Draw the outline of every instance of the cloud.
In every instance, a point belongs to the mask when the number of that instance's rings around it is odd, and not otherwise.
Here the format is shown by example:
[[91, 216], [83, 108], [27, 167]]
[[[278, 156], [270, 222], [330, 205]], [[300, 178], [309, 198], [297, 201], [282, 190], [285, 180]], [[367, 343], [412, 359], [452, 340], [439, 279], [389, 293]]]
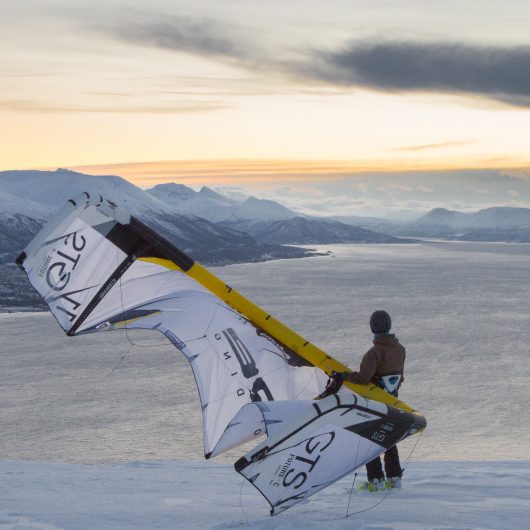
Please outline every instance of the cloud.
[[446, 141], [448, 142], [443, 142], [403, 147], [396, 148], [393, 150], [398, 151], [408, 152], [413, 151], [418, 151], [434, 149], [438, 149], [448, 147], [452, 147], [471, 144], [474, 141]]
[[[245, 70], [257, 73], [265, 80], [272, 75], [280, 75], [297, 85], [313, 83], [313, 88], [322, 88], [322, 83], [341, 89], [352, 87], [362, 87], [392, 92], [401, 91], [427, 91], [444, 93], [481, 95], [512, 106], [530, 107], [530, 46], [495, 47], [453, 42], [430, 42], [357, 40], [333, 50], [298, 48], [295, 60], [292, 49], [266, 50], [263, 42], [242, 27], [236, 27], [208, 18], [177, 16], [154, 12], [127, 14], [115, 22], [101, 22], [90, 26], [123, 42], [209, 58], [232, 63]], [[431, 149], [455, 144], [455, 142], [410, 147], [403, 150]]]
[[504, 170], [501, 174], [508, 177], [525, 181], [530, 181], [530, 168], [519, 168], [521, 169], [516, 169]]
[[248, 55], [247, 51], [249, 45], [238, 44], [234, 39], [227, 36], [220, 25], [208, 19], [178, 17], [167, 15], [146, 15], [137, 17], [137, 19], [127, 18], [122, 19], [119, 24], [107, 26], [102, 24], [96, 28], [106, 32], [118, 39], [129, 43], [196, 55], [221, 58], [242, 58]]
[[107, 106], [89, 105], [85, 106], [81, 105], [70, 105], [58, 103], [28, 100], [0, 100], [0, 110], [5, 110], [15, 112], [44, 113], [48, 114], [65, 113], [118, 113], [163, 114], [174, 113], [178, 114], [214, 111], [227, 109], [229, 105], [219, 102], [180, 102], [173, 104], [170, 103], [158, 105], [115, 105]]
[[402, 193], [411, 192], [412, 190], [410, 186], [399, 184], [388, 183], [384, 185], [376, 187], [376, 191], [392, 195], [392, 194], [397, 193]]
[[375, 42], [370, 40], [354, 42], [336, 51], [317, 51], [313, 53], [314, 62], [301, 70], [305, 75], [334, 85], [349, 86], [360, 86], [387, 91], [429, 91], [485, 95], [506, 103], [519, 106], [530, 106], [530, 46], [508, 47], [476, 46], [467, 44], [438, 42], [432, 43], [406, 42]]

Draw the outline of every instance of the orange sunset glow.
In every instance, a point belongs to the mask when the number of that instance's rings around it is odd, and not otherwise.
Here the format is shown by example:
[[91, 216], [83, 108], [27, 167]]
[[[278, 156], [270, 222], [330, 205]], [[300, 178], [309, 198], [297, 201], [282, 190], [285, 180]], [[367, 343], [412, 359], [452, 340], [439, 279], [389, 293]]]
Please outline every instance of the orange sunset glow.
[[497, 168], [516, 171], [522, 168], [524, 173], [528, 164], [524, 159], [518, 160], [497, 159], [492, 158], [477, 161], [455, 160], [451, 162], [444, 159], [424, 161], [419, 160], [389, 161], [385, 164], [380, 161], [359, 161], [353, 162], [332, 160], [328, 161], [294, 160], [193, 160], [72, 166], [72, 170], [95, 175], [119, 175], [141, 187], [148, 188], [160, 183], [176, 181], [192, 186], [252, 185], [256, 186], [276, 183], [299, 182], [325, 182], [328, 178], [338, 179], [361, 178], [371, 173], [390, 172], [397, 175], [421, 171], [442, 171], [483, 168]]

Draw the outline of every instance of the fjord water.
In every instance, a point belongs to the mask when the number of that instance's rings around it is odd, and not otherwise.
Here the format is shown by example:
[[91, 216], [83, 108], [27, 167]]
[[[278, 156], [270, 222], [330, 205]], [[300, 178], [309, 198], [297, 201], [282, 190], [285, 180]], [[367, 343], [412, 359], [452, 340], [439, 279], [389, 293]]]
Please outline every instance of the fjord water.
[[[211, 269], [221, 278], [326, 351], [355, 369], [372, 340], [367, 321], [372, 310], [384, 308], [392, 314], [395, 332], [407, 349], [405, 380], [399, 397], [424, 413], [429, 425], [414, 452], [413, 459], [446, 460], [530, 459], [530, 408], [528, 404], [530, 373], [530, 244], [435, 242], [406, 245], [337, 245], [318, 248], [333, 253], [329, 256], [236, 265]], [[155, 332], [106, 332], [68, 339], [48, 313], [0, 314], [0, 394], [3, 400], [0, 409], [0, 458], [92, 463], [161, 459], [202, 460], [201, 416], [197, 392], [187, 360]], [[220, 461], [232, 461], [242, 454], [241, 448], [221, 457]], [[403, 442], [404, 460], [418, 437]]]

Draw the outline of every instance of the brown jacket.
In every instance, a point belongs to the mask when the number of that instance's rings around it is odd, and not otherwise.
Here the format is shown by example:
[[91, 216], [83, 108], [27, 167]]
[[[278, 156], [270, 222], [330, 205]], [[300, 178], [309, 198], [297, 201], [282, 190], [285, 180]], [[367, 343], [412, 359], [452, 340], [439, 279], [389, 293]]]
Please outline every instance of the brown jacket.
[[349, 374], [348, 380], [354, 383], [361, 384], [378, 383], [378, 377], [393, 374], [401, 374], [401, 382], [403, 381], [404, 365], [406, 353], [404, 348], [399, 342], [396, 336], [392, 334], [382, 336], [374, 339], [374, 345], [364, 356], [361, 362], [359, 371]]

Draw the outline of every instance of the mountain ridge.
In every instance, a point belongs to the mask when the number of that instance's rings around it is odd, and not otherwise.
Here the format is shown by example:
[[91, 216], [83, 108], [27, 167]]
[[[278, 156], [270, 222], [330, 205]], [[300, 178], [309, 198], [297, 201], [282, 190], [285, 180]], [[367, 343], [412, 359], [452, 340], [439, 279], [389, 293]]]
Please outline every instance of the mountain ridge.
[[287, 219], [300, 215], [275, 201], [253, 197], [248, 197], [241, 201], [225, 196], [204, 185], [198, 192], [186, 187], [185, 193], [175, 190], [175, 183], [168, 183], [159, 185], [145, 191], [154, 195], [172, 207], [178, 206], [180, 212], [199, 216], [216, 223], [236, 219]]
[[[112, 200], [155, 229], [173, 243], [207, 264], [219, 265], [243, 261], [259, 261], [278, 258], [303, 257], [309, 252], [305, 249], [286, 248], [278, 244], [266, 244], [256, 241], [252, 236], [226, 228], [194, 215], [180, 212], [178, 208], [167, 203], [118, 176], [113, 175], [93, 176], [62, 169], [54, 171], [10, 171], [0, 172], [0, 196], [9, 197], [9, 215], [0, 216], [0, 262], [9, 262], [29, 242], [48, 218], [69, 199], [84, 191], [94, 194], [100, 194]], [[29, 201], [40, 212], [37, 217], [21, 214], [15, 215], [17, 208], [24, 212]]]
[[256, 220], [232, 220], [221, 222], [221, 225], [249, 233], [259, 241], [269, 243], [273, 241], [283, 244], [326, 244], [349, 243], [369, 244], [378, 243], [393, 243], [398, 244], [415, 242], [413, 240], [400, 238], [345, 224], [337, 221], [300, 217], [296, 217], [286, 220], [268, 220], [264, 221]]

